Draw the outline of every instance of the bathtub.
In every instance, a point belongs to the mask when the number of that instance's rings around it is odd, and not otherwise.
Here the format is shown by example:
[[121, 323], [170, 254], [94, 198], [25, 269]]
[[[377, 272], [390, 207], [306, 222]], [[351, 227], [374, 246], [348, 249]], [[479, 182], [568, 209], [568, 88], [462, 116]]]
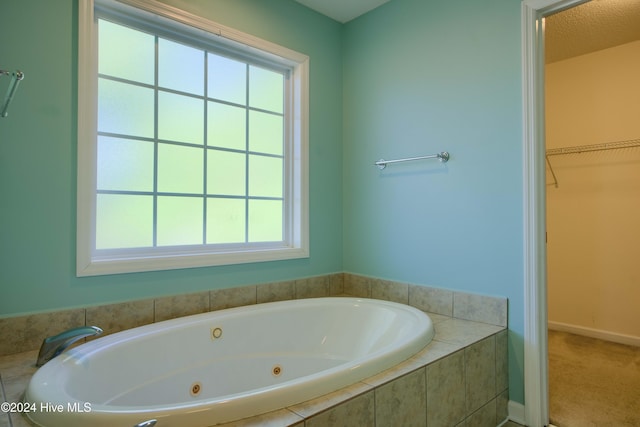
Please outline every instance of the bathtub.
[[393, 366], [417, 353], [433, 338], [434, 331], [431, 319], [424, 313], [410, 306], [380, 300], [349, 298], [315, 298], [261, 304], [217, 311], [160, 322], [120, 332], [86, 343], [68, 351], [47, 363], [34, 374], [25, 393], [24, 402], [26, 415], [39, 426], [54, 427], [96, 426], [101, 427], [132, 427], [154, 418], [157, 427], [204, 427], [264, 413], [315, 398], [359, 381]]

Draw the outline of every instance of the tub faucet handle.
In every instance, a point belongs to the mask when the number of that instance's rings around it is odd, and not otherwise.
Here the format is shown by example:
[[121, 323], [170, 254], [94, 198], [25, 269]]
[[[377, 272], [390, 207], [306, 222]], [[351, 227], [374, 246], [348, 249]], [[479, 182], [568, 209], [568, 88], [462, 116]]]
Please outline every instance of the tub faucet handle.
[[39, 353], [36, 364], [38, 367], [62, 353], [65, 349], [78, 340], [90, 336], [100, 335], [104, 331], [96, 326], [84, 326], [65, 331], [57, 335], [46, 338], [43, 341]]
[[135, 425], [135, 426], [132, 427], [152, 427], [156, 425], [157, 421], [158, 420], [153, 419], [149, 419], [151, 420], [144, 421]]

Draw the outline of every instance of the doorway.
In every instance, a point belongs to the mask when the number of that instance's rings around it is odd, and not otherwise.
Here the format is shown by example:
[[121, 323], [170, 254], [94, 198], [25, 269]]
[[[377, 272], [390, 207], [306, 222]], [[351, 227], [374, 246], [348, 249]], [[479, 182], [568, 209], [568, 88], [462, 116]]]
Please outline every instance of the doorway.
[[636, 79], [640, 69], [640, 54], [640, 34], [624, 26], [640, 27], [640, 1], [594, 0], [545, 17], [545, 142], [547, 170], [546, 189], [548, 351], [550, 422], [560, 427], [590, 425], [640, 426], [637, 403], [640, 375], [631, 367], [639, 349], [640, 321], [636, 306], [640, 294], [633, 277], [640, 275], [636, 257], [640, 225], [636, 224], [640, 206], [636, 182], [640, 182], [640, 125], [638, 121], [640, 86]]
[[582, 4], [586, 0], [523, 0], [522, 5], [523, 120], [524, 222], [524, 271], [525, 325], [524, 348], [525, 352], [524, 373], [525, 404], [523, 408], [523, 421], [527, 426], [539, 427], [548, 425], [549, 419], [547, 348], [547, 282], [546, 225], [546, 181], [544, 93], [544, 54], [545, 50], [544, 26], [546, 17]]

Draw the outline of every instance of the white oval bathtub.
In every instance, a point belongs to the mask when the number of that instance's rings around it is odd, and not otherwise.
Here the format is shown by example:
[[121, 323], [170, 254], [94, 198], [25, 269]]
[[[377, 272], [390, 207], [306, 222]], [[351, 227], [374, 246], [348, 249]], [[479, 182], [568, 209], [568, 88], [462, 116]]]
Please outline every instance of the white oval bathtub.
[[74, 348], [47, 363], [34, 374], [25, 394], [25, 402], [31, 404], [27, 415], [33, 422], [46, 427], [115, 426], [130, 427], [150, 419], [157, 419], [157, 427], [202, 427], [244, 418], [302, 402], [344, 387], [389, 368], [415, 354], [432, 339], [434, 332], [432, 322], [426, 314], [409, 306], [380, 300], [348, 298], [316, 298], [261, 304], [212, 312], [156, 323], [109, 335]]

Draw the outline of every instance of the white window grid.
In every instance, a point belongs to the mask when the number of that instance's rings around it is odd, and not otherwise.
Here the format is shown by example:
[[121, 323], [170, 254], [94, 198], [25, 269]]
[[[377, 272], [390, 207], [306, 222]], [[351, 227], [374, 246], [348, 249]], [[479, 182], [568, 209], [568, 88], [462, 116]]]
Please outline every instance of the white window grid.
[[[258, 196], [250, 195], [249, 184], [249, 162], [250, 156], [256, 156], [280, 159], [283, 163], [282, 177], [287, 177], [285, 165], [287, 151], [283, 148], [283, 155], [279, 155], [250, 150], [249, 143], [250, 112], [254, 111], [279, 117], [283, 120], [283, 128], [286, 127], [285, 114], [250, 106], [250, 66], [264, 66], [243, 60], [246, 79], [245, 100], [243, 104], [236, 103], [208, 96], [208, 81], [207, 77], [208, 59], [208, 53], [220, 54], [215, 48], [206, 48], [201, 45], [193, 44], [187, 45], [202, 50], [204, 58], [204, 96], [160, 86], [158, 76], [158, 40], [163, 37], [154, 32], [149, 34], [155, 37], [154, 68], [154, 85], [98, 73], [98, 78], [153, 90], [155, 99], [154, 111], [154, 138], [107, 132], [97, 131], [98, 136], [118, 138], [148, 142], [154, 144], [154, 174], [153, 191], [142, 191], [108, 190], [96, 189], [96, 194], [107, 194], [141, 196], [148, 196], [153, 197], [153, 247], [158, 247], [157, 236], [157, 203], [158, 197], [166, 196], [171, 197], [190, 197], [204, 199], [202, 219], [203, 223], [202, 244], [207, 246], [207, 206], [206, 199], [228, 199], [243, 200], [245, 204], [245, 241], [240, 243], [250, 243], [249, 234], [249, 200], [267, 200], [278, 201], [282, 203], [283, 235], [287, 229], [284, 225], [287, 221], [286, 213], [285, 184], [283, 179], [282, 197]], [[203, 193], [191, 193], [163, 192], [158, 190], [158, 149], [161, 144], [189, 147], [203, 150]], [[161, 92], [170, 93], [195, 99], [203, 102], [204, 125], [203, 132], [203, 144], [198, 144], [162, 139], [158, 138], [158, 97]], [[245, 155], [245, 195], [209, 194], [207, 187], [208, 154], [213, 151], [221, 151]], [[209, 143], [207, 129], [208, 125], [207, 118], [209, 102], [245, 109], [245, 149], [235, 149], [217, 146]], [[278, 69], [268, 68], [272, 71], [281, 73], [286, 83], [290, 74], [290, 69]], [[287, 135], [283, 133], [283, 146]], [[126, 25], [126, 22], [119, 22], [115, 24]], [[282, 86], [287, 92], [287, 83]], [[185, 43], [181, 40], [171, 40], [176, 42]], [[285, 234], [280, 241], [286, 241]], [[283, 105], [286, 96], [283, 92]], [[108, 253], [108, 249], [101, 251]]]

